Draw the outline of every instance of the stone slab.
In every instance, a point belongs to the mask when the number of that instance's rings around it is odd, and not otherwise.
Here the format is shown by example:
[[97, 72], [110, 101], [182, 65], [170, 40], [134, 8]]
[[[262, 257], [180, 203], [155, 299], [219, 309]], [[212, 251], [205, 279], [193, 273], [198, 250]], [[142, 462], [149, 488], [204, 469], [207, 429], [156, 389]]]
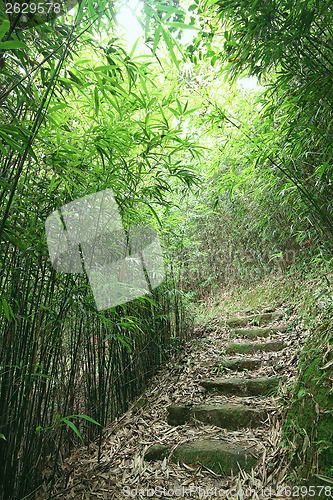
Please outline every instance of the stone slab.
[[231, 370], [239, 371], [246, 370], [254, 370], [260, 366], [262, 361], [258, 358], [253, 358], [245, 357], [243, 358], [222, 359], [220, 363], [220, 366], [227, 368]]
[[169, 425], [175, 426], [179, 425], [183, 425], [189, 421], [191, 417], [191, 408], [190, 406], [180, 405], [172, 405], [167, 408], [168, 414], [168, 419], [167, 421]]
[[265, 325], [273, 321], [275, 321], [279, 320], [283, 318], [283, 312], [281, 311], [276, 311], [272, 312], [264, 313], [248, 317], [250, 323], [253, 324], [260, 326]]
[[[271, 312], [263, 313], [244, 317], [236, 317], [228, 318], [225, 322], [228, 327], [232, 328], [243, 327], [249, 324], [257, 325], [260, 326], [268, 324], [271, 322], [276, 321], [282, 319], [283, 315], [283, 311], [275, 311]], [[220, 326], [224, 326], [224, 322], [222, 319], [220, 322]]]
[[282, 326], [277, 326], [262, 328], [245, 329], [243, 328], [233, 329], [231, 333], [230, 332], [230, 337], [238, 337], [240, 336], [248, 338], [264, 337], [268, 337], [269, 335], [273, 335], [277, 333], [284, 333], [288, 330], [288, 325], [280, 325]]
[[261, 409], [251, 408], [250, 406], [239, 404], [224, 404], [222, 405], [203, 405], [192, 408], [191, 415], [193, 418], [205, 423], [230, 430], [237, 430], [246, 427], [250, 427], [254, 428], [262, 425], [262, 421], [267, 418], [267, 412]]
[[222, 320], [219, 322], [220, 326], [224, 326], [225, 324], [231, 328], [246, 326], [248, 323], [249, 319], [251, 316], [248, 317], [232, 318], [227, 319], [226, 321]]
[[282, 341], [271, 341], [273, 342], [257, 343], [229, 343], [226, 348], [226, 352], [228, 353], [251, 354], [255, 353], [259, 351], [270, 352], [277, 352], [285, 348], [286, 344]]
[[220, 393], [228, 395], [229, 394], [240, 396], [259, 396], [261, 395], [266, 396], [277, 390], [279, 379], [276, 377], [262, 377], [258, 378], [249, 379], [245, 378], [221, 378], [205, 379], [200, 382], [200, 385], [209, 390], [215, 390]]
[[[242, 446], [224, 442], [217, 439], [204, 439], [181, 445], [176, 448], [173, 453], [172, 461], [176, 462], [180, 461], [189, 464], [201, 464], [218, 474], [224, 473], [228, 475], [239, 473], [239, 467], [244, 470], [249, 471], [255, 466], [257, 459], [251, 453], [255, 453], [255, 450], [250, 443], [242, 443]], [[162, 460], [168, 455], [171, 449], [171, 445], [153, 445], [147, 452], [144, 459], [148, 461]]]
[[195, 420], [212, 425], [230, 430], [237, 430], [246, 427], [257, 427], [261, 425], [263, 420], [267, 419], [267, 412], [262, 409], [253, 408], [247, 405], [239, 404], [210, 404], [206, 405], [200, 405], [192, 407], [172, 405], [168, 407], [168, 425], [183, 425], [189, 421]]

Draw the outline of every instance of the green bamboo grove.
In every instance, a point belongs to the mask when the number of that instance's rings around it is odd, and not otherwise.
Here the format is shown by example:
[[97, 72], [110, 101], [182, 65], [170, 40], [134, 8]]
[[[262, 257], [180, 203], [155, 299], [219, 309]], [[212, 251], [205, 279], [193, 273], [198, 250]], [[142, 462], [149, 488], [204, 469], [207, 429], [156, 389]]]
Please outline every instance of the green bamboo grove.
[[[61, 463], [76, 447], [102, 441], [104, 426], [125, 412], [133, 399], [144, 391], [150, 378], [191, 337], [194, 303], [201, 305], [217, 291], [241, 283], [251, 283], [278, 270], [281, 274], [296, 269], [301, 277], [311, 265], [331, 267], [333, 231], [332, 172], [333, 109], [332, 104], [332, 7], [328, 1], [296, 0], [179, 2], [175, 0], [145, 0], [137, 17], [142, 39], [130, 47], [118, 32], [117, 19], [122, 3], [84, 0], [47, 18], [40, 14], [23, 15], [0, 2], [0, 500], [32, 499], [42, 484], [51, 492]], [[153, 227], [161, 242], [166, 277], [156, 289], [123, 304], [98, 312], [86, 273], [59, 272], [52, 267], [45, 229], [46, 218], [65, 204], [111, 189], [126, 231], [132, 225]], [[238, 83], [243, 79], [254, 79], [257, 87], [242, 91]]]

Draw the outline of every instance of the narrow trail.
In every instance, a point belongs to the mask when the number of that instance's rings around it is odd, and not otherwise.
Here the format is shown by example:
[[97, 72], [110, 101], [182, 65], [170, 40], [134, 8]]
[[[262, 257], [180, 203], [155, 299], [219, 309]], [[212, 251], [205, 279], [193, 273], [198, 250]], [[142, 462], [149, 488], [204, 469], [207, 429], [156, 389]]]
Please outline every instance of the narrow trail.
[[[288, 397], [288, 386], [297, 373], [297, 364], [306, 333], [297, 325], [297, 320], [283, 304], [236, 312], [233, 317], [223, 314], [196, 328], [194, 337], [188, 342], [181, 356], [175, 357], [154, 377], [146, 391], [121, 418], [105, 429], [99, 463], [97, 444], [90, 445], [88, 454], [82, 448], [65, 461], [52, 498], [63, 499], [96, 499], [152, 498], [156, 499], [177, 498], [277, 499], [294, 497], [288, 495], [288, 466], [281, 451], [283, 399]], [[37, 498], [48, 498], [42, 495]]]

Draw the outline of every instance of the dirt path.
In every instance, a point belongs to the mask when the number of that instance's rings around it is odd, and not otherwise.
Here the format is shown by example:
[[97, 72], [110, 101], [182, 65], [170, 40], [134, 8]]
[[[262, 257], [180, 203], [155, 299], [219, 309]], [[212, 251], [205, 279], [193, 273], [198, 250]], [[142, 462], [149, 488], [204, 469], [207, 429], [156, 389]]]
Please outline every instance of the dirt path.
[[187, 344], [182, 355], [170, 361], [154, 378], [145, 392], [119, 420], [111, 424], [104, 432], [100, 462], [98, 462], [98, 445], [91, 445], [88, 454], [80, 449], [63, 464], [63, 477], [58, 480], [53, 498], [62, 499], [115, 499], [134, 498], [141, 499], [192, 498], [263, 499], [292, 498], [287, 487], [289, 471], [280, 444], [282, 440], [281, 415], [283, 398], [288, 397], [288, 386], [296, 373], [299, 355], [306, 334], [296, 326], [295, 317], [288, 316], [283, 304], [277, 308], [269, 307], [237, 313], [233, 319], [224, 314], [196, 328], [195, 335]]

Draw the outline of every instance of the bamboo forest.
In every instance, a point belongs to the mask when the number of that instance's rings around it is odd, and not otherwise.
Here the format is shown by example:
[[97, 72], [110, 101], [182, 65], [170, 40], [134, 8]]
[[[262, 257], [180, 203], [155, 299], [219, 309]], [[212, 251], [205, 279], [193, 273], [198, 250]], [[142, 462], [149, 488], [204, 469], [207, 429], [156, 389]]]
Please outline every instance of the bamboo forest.
[[333, 498], [333, 4], [331, 0], [0, 0], [0, 500], [170, 499], [177, 498], [243, 500]]

